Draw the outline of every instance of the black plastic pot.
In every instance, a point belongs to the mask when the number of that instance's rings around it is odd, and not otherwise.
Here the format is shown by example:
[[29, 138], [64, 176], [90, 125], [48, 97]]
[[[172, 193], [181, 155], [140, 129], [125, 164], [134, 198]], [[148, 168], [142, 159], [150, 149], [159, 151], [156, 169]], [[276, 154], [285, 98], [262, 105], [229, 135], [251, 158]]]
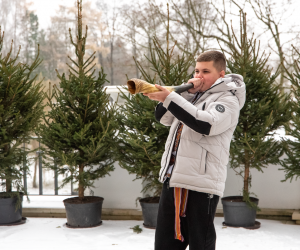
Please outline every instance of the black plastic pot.
[[80, 228], [93, 227], [101, 225], [102, 223], [101, 219], [103, 199], [102, 197], [86, 196], [84, 200], [80, 204], [79, 197], [70, 198], [63, 200], [65, 206], [67, 219], [67, 226], [73, 228]]
[[10, 198], [8, 194], [4, 192], [0, 192], [0, 225], [7, 225], [17, 223], [22, 221], [22, 209], [23, 193], [20, 193], [21, 204], [19, 208], [16, 210], [16, 206], [18, 201], [18, 197], [14, 197]]
[[140, 204], [142, 208], [142, 212], [144, 221], [144, 225], [146, 228], [150, 228], [155, 229], [157, 224], [157, 220], [159, 203], [149, 203], [147, 202], [149, 198], [142, 198], [144, 199], [140, 199]]
[[[256, 213], [255, 209], [249, 207], [246, 203], [242, 201], [243, 196], [231, 196], [227, 197], [223, 197], [222, 199], [224, 217], [225, 221], [224, 224], [228, 226], [235, 227], [251, 227], [255, 226]], [[257, 198], [251, 197], [250, 198], [253, 203], [258, 204], [259, 200]]]

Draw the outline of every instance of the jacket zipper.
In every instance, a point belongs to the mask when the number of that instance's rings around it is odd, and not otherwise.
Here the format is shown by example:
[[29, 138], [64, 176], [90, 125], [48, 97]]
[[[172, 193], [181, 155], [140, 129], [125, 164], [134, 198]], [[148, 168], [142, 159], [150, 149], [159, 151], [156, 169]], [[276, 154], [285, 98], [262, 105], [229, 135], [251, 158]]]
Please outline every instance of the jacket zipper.
[[193, 104], [196, 105], [197, 101], [198, 103], [201, 98], [202, 97], [203, 97], [206, 92], [210, 90], [224, 82], [223, 80], [222, 82], [221, 82], [214, 86], [210, 88], [203, 92], [203, 93], [199, 99]]
[[207, 152], [206, 150], [205, 161], [205, 173], [206, 175], [207, 165]]
[[166, 157], [166, 164], [160, 176], [159, 175], [160, 180], [165, 171], [166, 167], [168, 164], [167, 160], [170, 152], [170, 150], [169, 150], [171, 145], [173, 145], [173, 142], [177, 132], [179, 123], [178, 122], [177, 128], [174, 134], [171, 142], [168, 148], [168, 153]]
[[175, 159], [173, 167], [171, 172], [167, 186], [167, 189], [169, 189], [169, 185], [172, 175], [172, 174], [174, 170], [177, 158], [177, 154], [179, 147], [180, 143], [180, 139], [179, 138], [178, 146]]

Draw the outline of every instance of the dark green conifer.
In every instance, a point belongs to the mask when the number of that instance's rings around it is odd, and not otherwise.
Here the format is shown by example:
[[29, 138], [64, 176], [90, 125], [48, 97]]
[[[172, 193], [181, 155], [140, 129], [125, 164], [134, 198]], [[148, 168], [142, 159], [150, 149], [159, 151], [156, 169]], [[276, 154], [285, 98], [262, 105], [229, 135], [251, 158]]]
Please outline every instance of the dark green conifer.
[[24, 173], [28, 170], [28, 166], [26, 158], [26, 151], [23, 147], [23, 144], [28, 142], [30, 136], [32, 136], [41, 119], [43, 112], [43, 95], [41, 82], [36, 82], [37, 75], [32, 78], [32, 73], [38, 66], [41, 62], [38, 52], [33, 62], [29, 64], [18, 62], [21, 46], [16, 56], [12, 57], [12, 45], [9, 52], [4, 56], [1, 52], [3, 44], [4, 31], [2, 34], [0, 26], [0, 177], [3, 181], [4, 190], [11, 195], [13, 195], [12, 191], [25, 192], [23, 184]]
[[299, 66], [300, 60], [300, 53], [295, 47], [294, 49], [299, 59], [294, 61], [293, 68], [294, 72], [292, 73], [287, 70], [285, 70], [292, 85], [291, 91], [292, 93], [292, 100], [293, 110], [292, 117], [291, 130], [289, 130], [289, 135], [295, 137], [292, 139], [285, 139], [284, 141], [286, 157], [282, 162], [283, 168], [280, 170], [284, 170], [286, 174], [284, 181], [290, 180], [291, 182], [295, 177], [295, 179], [300, 178], [300, 64]]
[[244, 179], [243, 194], [243, 200], [250, 205], [255, 206], [250, 201], [251, 174], [250, 170], [253, 169], [263, 172], [263, 168], [271, 164], [279, 164], [279, 159], [283, 153], [283, 148], [281, 142], [275, 139], [274, 135], [278, 129], [281, 129], [288, 125], [290, 118], [291, 111], [290, 98], [288, 94], [281, 93], [280, 87], [275, 81], [278, 75], [278, 69], [274, 74], [268, 64], [268, 57], [265, 53], [261, 53], [259, 43], [252, 37], [248, 40], [247, 31], [246, 14], [241, 12], [240, 38], [238, 39], [233, 31], [234, 43], [229, 48], [231, 53], [231, 57], [228, 61], [228, 68], [231, 73], [239, 74], [243, 76], [246, 87], [246, 102], [240, 113], [239, 121], [232, 140], [230, 150], [230, 167], [239, 175]]
[[[119, 140], [118, 148], [116, 155], [121, 167], [125, 168], [131, 174], [135, 174], [137, 179], [142, 179], [145, 184], [143, 192], [150, 190], [154, 191], [154, 195], [160, 195], [162, 187], [162, 185], [158, 180], [161, 158], [164, 151], [165, 143], [170, 129], [156, 121], [154, 114], [155, 108], [158, 102], [151, 100], [141, 94], [137, 94], [134, 96], [127, 96], [123, 93], [122, 97], [127, 101], [124, 105], [120, 106], [118, 119], [119, 129], [118, 141]], [[193, 57], [184, 55], [180, 56], [175, 54], [174, 50], [176, 46], [176, 42], [171, 48], [169, 44], [169, 24], [168, 22], [166, 38], [166, 48], [158, 41], [157, 37], [153, 37], [153, 44], [150, 49], [150, 58], [146, 57], [151, 67], [151, 72], [147, 72], [139, 62], [134, 60], [144, 80], [152, 84], [158, 84], [164, 86], [173, 86], [180, 85], [189, 79], [188, 69], [195, 61]]]
[[85, 36], [82, 32], [82, 0], [77, 0], [78, 7], [77, 38], [75, 43], [69, 29], [71, 42], [75, 49], [76, 60], [69, 58], [73, 65], [68, 65], [70, 69], [68, 78], [65, 74], [61, 75], [57, 72], [60, 83], [59, 87], [54, 86], [53, 92], [48, 95], [48, 105], [51, 109], [44, 118], [44, 124], [40, 126], [40, 133], [43, 143], [46, 147], [45, 156], [49, 162], [46, 165], [64, 176], [67, 172], [69, 176], [64, 178], [62, 186], [72, 181], [78, 184], [78, 192], [80, 200], [84, 198], [84, 190], [89, 187], [93, 186], [93, 182], [97, 179], [103, 177], [113, 170], [114, 155], [112, 150], [115, 133], [117, 126], [115, 119], [115, 106], [110, 105], [109, 99], [109, 95], [105, 93], [106, 74], [101, 70], [96, 78], [94, 74], [93, 64], [95, 52], [85, 60], [87, 31], [87, 26]]

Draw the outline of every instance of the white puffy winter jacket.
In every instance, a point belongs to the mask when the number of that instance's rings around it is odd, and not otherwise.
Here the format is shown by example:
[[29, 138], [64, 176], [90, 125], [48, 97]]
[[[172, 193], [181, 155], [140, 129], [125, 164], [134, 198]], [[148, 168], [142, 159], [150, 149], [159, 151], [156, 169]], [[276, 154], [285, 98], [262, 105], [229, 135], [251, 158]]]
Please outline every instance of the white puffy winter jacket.
[[178, 187], [201, 192], [223, 196], [227, 174], [227, 164], [229, 160], [229, 150], [232, 137], [238, 121], [240, 110], [244, 106], [246, 90], [242, 75], [231, 74], [217, 80], [209, 89], [205, 91], [195, 104], [191, 104], [194, 94], [184, 92], [180, 95], [172, 91], [167, 97], [164, 102], [157, 105], [155, 112], [156, 119], [165, 126], [171, 126], [165, 146], [165, 151], [162, 157], [159, 179], [162, 183], [168, 168], [177, 128], [180, 121], [184, 124], [180, 140], [175, 163], [170, 180], [170, 187]]

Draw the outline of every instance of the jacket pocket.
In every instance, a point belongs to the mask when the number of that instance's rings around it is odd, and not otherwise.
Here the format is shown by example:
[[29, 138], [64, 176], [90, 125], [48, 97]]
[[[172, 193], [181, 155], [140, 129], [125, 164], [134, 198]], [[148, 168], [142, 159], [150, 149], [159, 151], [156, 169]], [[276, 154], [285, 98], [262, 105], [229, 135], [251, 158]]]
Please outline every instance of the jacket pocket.
[[200, 174], [204, 175], [206, 172], [207, 155], [207, 149], [206, 151], [203, 147], [202, 152], [200, 164]]

